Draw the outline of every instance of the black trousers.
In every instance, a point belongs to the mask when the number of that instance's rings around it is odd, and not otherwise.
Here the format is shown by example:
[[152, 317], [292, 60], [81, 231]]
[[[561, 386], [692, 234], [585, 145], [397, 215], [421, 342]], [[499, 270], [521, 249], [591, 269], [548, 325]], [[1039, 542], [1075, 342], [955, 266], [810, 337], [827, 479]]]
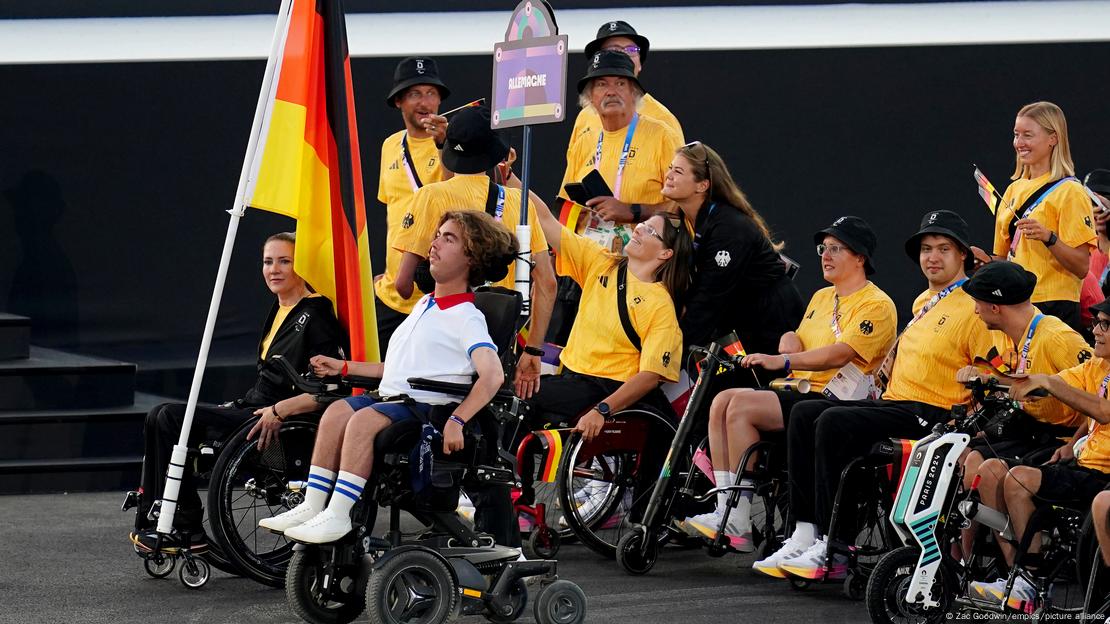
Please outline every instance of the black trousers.
[[[887, 438], [919, 439], [928, 433], [934, 423], [948, 419], [948, 411], [924, 403], [875, 400], [851, 401], [836, 401], [821, 399], [800, 402], [793, 407], [787, 425], [788, 459], [791, 511], [796, 521], [815, 523], [821, 536], [829, 533], [832, 507], [844, 468], [854, 459], [868, 454], [875, 443]], [[838, 535], [832, 537], [849, 540], [854, 539], [855, 535]]]
[[[141, 485], [143, 492], [136, 516], [135, 528], [140, 531], [152, 528], [156, 523], [147, 519], [148, 512], [154, 501], [162, 498], [166, 479], [166, 474], [173, 447], [177, 443], [183, 423], [186, 405], [181, 403], [165, 403], [155, 407], [148, 412], [144, 426], [144, 454]], [[194, 448], [202, 441], [222, 438], [246, 421], [252, 418], [255, 408], [241, 408], [197, 405], [187, 446]], [[203, 518], [203, 507], [197, 492], [192, 460], [186, 462], [178, 499], [178, 506], [175, 516], [174, 526], [180, 529], [199, 529]]]

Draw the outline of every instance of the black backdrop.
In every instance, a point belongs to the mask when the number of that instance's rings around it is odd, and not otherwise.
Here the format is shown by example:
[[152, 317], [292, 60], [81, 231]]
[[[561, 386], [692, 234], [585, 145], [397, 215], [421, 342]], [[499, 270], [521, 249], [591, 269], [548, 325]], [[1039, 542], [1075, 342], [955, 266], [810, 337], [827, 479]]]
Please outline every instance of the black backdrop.
[[[3, 120], [0, 134], [0, 268], [0, 309], [35, 316], [34, 342], [147, 361], [195, 357], [239, 171], [264, 63], [249, 62], [0, 66]], [[1014, 112], [1026, 102], [1050, 98], [1068, 114], [1074, 155], [1081, 171], [1110, 164], [1110, 126], [1100, 84], [1086, 75], [1110, 61], [1109, 44], [1037, 45], [653, 53], [642, 80], [684, 123], [687, 139], [701, 139], [722, 151], [737, 180], [804, 268], [798, 280], [805, 297], [822, 284], [809, 235], [842, 213], [866, 217], [880, 234], [875, 281], [894, 297], [902, 315], [925, 283], [901, 247], [925, 210], [954, 208], [968, 219], [979, 243], [990, 244], [990, 217], [975, 192], [970, 163], [977, 162], [1002, 191], [1013, 164], [1010, 136]], [[270, 299], [258, 277], [258, 248], [266, 233], [293, 226], [281, 217], [250, 210], [242, 225], [218, 327], [215, 353], [247, 358]], [[383, 212], [374, 200], [380, 140], [400, 127], [397, 113], [381, 104], [396, 59], [354, 59], [353, 66], [375, 268], [382, 268]], [[569, 124], [536, 127], [533, 158], [534, 188], [550, 198], [562, 175]], [[489, 94], [489, 57], [466, 56], [440, 58], [441, 70], [456, 94], [444, 107]], [[571, 78], [581, 73], [583, 58], [571, 58]]]

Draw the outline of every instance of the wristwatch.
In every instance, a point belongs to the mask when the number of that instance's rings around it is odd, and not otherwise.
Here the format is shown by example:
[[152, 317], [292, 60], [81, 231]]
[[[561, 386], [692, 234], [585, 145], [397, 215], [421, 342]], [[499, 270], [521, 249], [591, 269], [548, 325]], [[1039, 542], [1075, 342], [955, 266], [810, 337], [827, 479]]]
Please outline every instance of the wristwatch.
[[602, 401], [596, 405], [594, 409], [604, 418], [609, 418], [611, 414], [611, 411], [609, 406], [606, 402]]
[[1054, 245], [1058, 240], [1058, 235], [1054, 232], [1050, 232], [1050, 236], [1044, 243], [1045, 247], [1050, 247]]

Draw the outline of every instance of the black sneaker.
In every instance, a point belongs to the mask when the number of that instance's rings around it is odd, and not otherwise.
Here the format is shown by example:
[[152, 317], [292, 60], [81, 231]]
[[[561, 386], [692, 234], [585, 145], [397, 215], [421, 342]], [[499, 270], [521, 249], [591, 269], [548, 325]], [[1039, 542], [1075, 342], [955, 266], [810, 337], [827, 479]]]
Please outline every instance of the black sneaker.
[[[202, 529], [194, 529], [187, 531], [176, 530], [171, 534], [163, 536], [160, 551], [165, 554], [178, 554], [182, 551], [187, 539], [188, 549], [192, 554], [201, 554], [209, 551], [209, 540]], [[155, 529], [141, 532], [130, 532], [130, 539], [135, 548], [136, 552], [153, 552], [159, 535]]]

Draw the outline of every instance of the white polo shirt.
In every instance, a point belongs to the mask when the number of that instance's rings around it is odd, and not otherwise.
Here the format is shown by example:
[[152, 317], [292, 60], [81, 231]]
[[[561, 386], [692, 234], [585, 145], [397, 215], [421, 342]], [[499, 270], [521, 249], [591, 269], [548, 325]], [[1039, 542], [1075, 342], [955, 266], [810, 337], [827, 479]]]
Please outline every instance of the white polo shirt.
[[404, 394], [419, 402], [433, 405], [459, 402], [458, 397], [414, 389], [407, 382], [408, 378], [417, 377], [457, 383], [471, 383], [475, 369], [470, 357], [474, 350], [484, 347], [497, 350], [488, 332], [485, 316], [474, 305], [474, 293], [467, 292], [435, 299], [432, 295], [425, 295], [415, 304], [412, 312], [394, 332], [390, 340], [379, 392], [384, 397]]

